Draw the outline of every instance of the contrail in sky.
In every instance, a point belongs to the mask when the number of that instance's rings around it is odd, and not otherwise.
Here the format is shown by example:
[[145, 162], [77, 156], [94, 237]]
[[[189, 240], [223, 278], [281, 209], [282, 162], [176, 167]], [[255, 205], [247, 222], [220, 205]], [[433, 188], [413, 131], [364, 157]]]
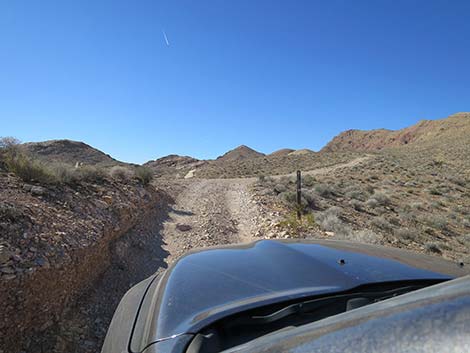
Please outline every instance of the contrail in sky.
[[167, 36], [164, 30], [162, 30], [163, 35], [167, 46], [171, 45], [170, 44], [168, 40]]

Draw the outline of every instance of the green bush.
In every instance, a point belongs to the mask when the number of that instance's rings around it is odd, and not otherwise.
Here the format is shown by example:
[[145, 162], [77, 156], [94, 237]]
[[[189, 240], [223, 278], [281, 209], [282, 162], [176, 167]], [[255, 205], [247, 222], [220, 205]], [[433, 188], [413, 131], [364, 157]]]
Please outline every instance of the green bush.
[[311, 187], [315, 185], [316, 179], [311, 175], [308, 174], [302, 177], [302, 186], [309, 187]]
[[325, 198], [330, 198], [334, 196], [335, 194], [335, 190], [332, 186], [325, 184], [317, 184], [314, 188], [315, 192], [321, 196]]
[[297, 212], [290, 212], [279, 224], [282, 228], [286, 228], [292, 231], [297, 234], [301, 233], [300, 232], [308, 230], [311, 227], [315, 225], [315, 219], [313, 213], [308, 213], [303, 215], [300, 220], [297, 217]]
[[286, 192], [287, 188], [284, 184], [279, 183], [274, 186], [274, 191], [278, 194], [280, 194]]
[[136, 178], [144, 185], [148, 185], [152, 180], [153, 178], [153, 174], [152, 170], [146, 167], [143, 167], [141, 166], [136, 168], [135, 173]]

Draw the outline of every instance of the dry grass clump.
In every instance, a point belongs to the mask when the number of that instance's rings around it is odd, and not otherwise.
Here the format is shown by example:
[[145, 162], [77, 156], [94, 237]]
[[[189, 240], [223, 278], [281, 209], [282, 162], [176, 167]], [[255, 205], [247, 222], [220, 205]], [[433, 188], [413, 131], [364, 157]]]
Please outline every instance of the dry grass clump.
[[19, 141], [11, 137], [8, 137], [0, 139], [0, 157], [4, 166], [7, 171], [15, 174], [23, 180], [27, 182], [34, 181], [45, 184], [50, 184], [56, 182], [57, 179], [52, 170], [45, 164], [26, 155], [19, 147]]
[[98, 183], [103, 181], [106, 175], [104, 169], [93, 166], [85, 166], [73, 167], [67, 164], [63, 163], [53, 163], [49, 167], [55, 177], [56, 183], [67, 184], [72, 184], [77, 183], [82, 181], [89, 182]]
[[130, 181], [134, 176], [134, 171], [126, 167], [122, 166], [114, 166], [110, 168], [109, 173], [109, 174], [112, 178], [122, 182]]
[[0, 138], [0, 166], [7, 171], [16, 175], [26, 182], [36, 182], [40, 184], [50, 184], [54, 185], [61, 184], [73, 185], [80, 182], [87, 182], [96, 183], [103, 182], [106, 178], [108, 174], [115, 179], [124, 182], [130, 182], [134, 177], [146, 186], [152, 180], [153, 174], [150, 169], [143, 167], [138, 167], [134, 169], [122, 166], [112, 166], [107, 174], [105, 167], [101, 167], [86, 165], [73, 166], [65, 163], [47, 163], [32, 156], [27, 153], [21, 148], [20, 141], [11, 137], [5, 138]]

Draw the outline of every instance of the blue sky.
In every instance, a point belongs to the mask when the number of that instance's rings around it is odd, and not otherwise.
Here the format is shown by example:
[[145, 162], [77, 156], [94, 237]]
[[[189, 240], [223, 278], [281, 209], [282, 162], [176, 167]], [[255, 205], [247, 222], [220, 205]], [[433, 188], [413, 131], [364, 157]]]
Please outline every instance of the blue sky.
[[[285, 147], [319, 149], [335, 135], [346, 129], [402, 128], [422, 119], [438, 119], [456, 112], [470, 110], [470, 1], [393, 0], [355, 1], [193, 0], [184, 1], [128, 0], [67, 0], [47, 1], [0, 0], [0, 136], [13, 135], [24, 141], [65, 138], [84, 141], [124, 161], [140, 162], [173, 153], [205, 158], [214, 158], [237, 145], [245, 144], [266, 153]], [[171, 45], [165, 43], [163, 29]]]

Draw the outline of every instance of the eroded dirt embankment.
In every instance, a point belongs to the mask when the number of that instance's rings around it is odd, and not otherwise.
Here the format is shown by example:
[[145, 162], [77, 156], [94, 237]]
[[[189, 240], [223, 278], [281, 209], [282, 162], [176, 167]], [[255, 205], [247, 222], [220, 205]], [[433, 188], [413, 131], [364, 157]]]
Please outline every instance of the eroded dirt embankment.
[[[43, 352], [64, 351], [73, 352], [58, 338], [63, 333], [79, 339], [86, 338], [84, 332], [63, 332], [63, 324], [71, 313], [86, 309], [77, 305], [82, 295], [89, 292], [106, 275], [107, 285], [111, 291], [113, 279], [117, 279], [122, 293], [130, 284], [109, 272], [111, 268], [126, 273], [125, 263], [119, 263], [119, 257], [129, 258], [147, 244], [148, 238], [143, 232], [141, 237], [128, 237], [130, 231], [157, 210], [165, 210], [170, 200], [167, 195], [151, 186], [144, 187], [138, 183], [127, 185], [112, 181], [105, 181], [99, 184], [85, 184], [72, 187], [40, 187], [23, 183], [11, 175], [1, 175], [0, 186], [0, 307], [0, 352]], [[161, 259], [161, 254], [155, 254], [155, 258]], [[130, 265], [128, 273], [134, 274]], [[139, 264], [139, 271], [146, 267]], [[146, 272], [151, 275], [154, 268]]]

